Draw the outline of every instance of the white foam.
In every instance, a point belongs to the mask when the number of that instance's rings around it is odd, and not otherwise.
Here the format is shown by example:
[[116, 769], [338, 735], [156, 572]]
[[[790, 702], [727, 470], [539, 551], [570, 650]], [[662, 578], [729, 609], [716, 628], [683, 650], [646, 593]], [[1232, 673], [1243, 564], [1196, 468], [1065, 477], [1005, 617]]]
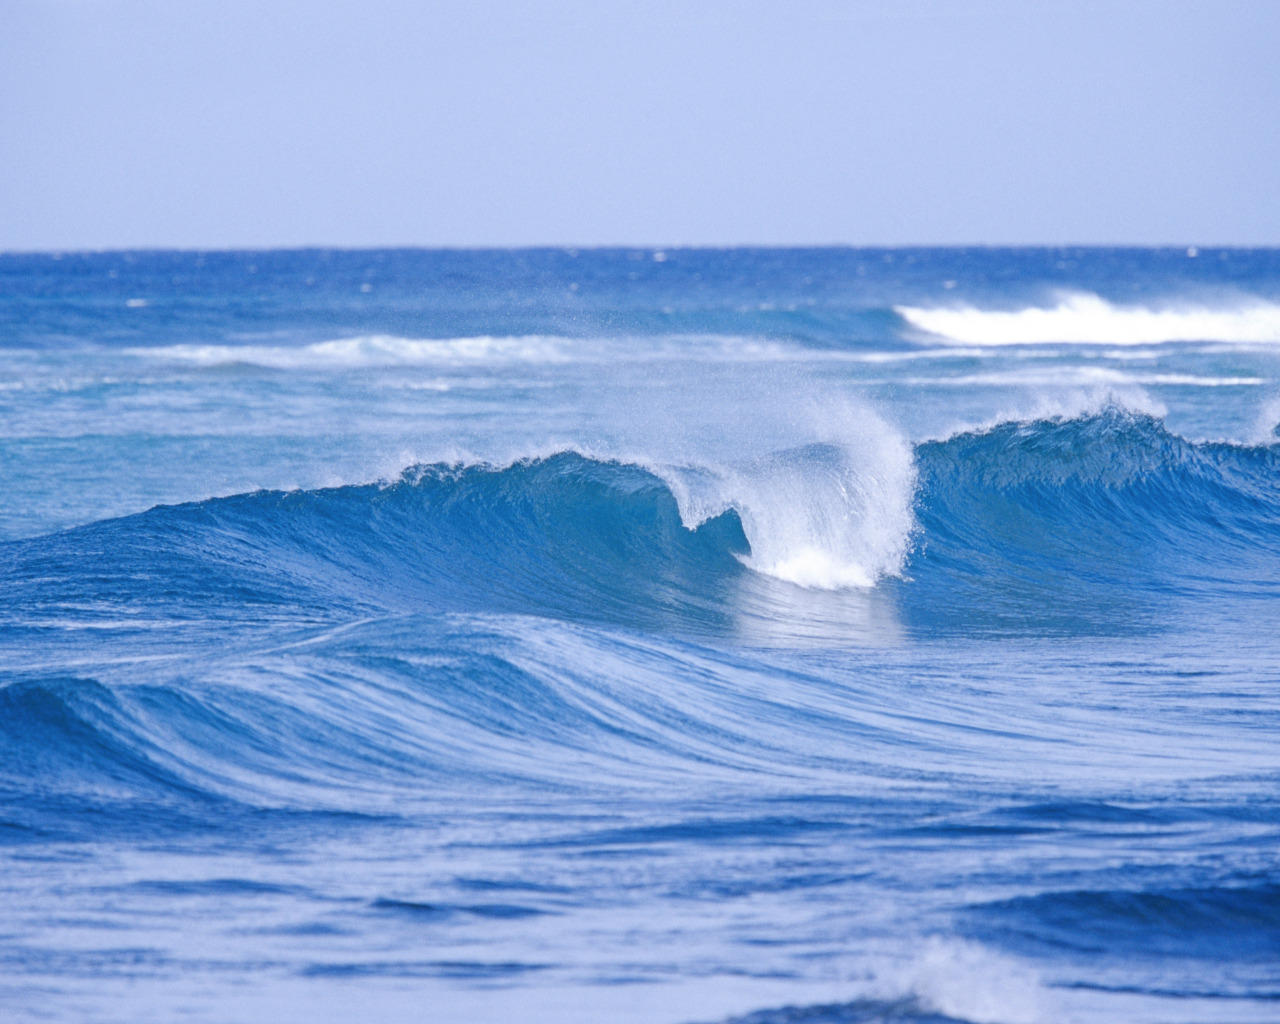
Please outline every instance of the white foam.
[[1113, 304], [1092, 293], [1064, 293], [1052, 308], [1032, 307], [1014, 310], [990, 310], [967, 306], [925, 308], [904, 306], [894, 308], [911, 326], [959, 344], [971, 346], [994, 346], [1081, 343], [1085, 344], [1144, 345], [1183, 341], [1213, 341], [1258, 344], [1280, 343], [1280, 305], [1255, 299], [1231, 308], [1212, 308], [1184, 305], [1155, 309], [1143, 306]]
[[400, 366], [481, 364], [498, 362], [547, 363], [567, 362], [566, 339], [540, 336], [489, 337], [484, 336], [443, 339], [413, 339], [382, 335], [373, 335], [321, 342], [300, 346], [261, 345], [185, 344], [130, 350], [131, 355], [181, 362], [203, 367], [245, 365], [277, 369], [351, 369]]
[[780, 451], [733, 466], [708, 468], [654, 467], [675, 493], [685, 525], [692, 528], [731, 508], [737, 511], [752, 552], [743, 562], [754, 570], [803, 587], [825, 589], [868, 588], [884, 577], [899, 574], [907, 556], [914, 527], [913, 502], [917, 476], [910, 444], [870, 411], [847, 406], [828, 411], [821, 442]]
[[1037, 1024], [1046, 1019], [1049, 1009], [1046, 989], [1038, 976], [1025, 965], [973, 943], [933, 938], [926, 942], [920, 954], [909, 970], [909, 988], [928, 1007], [946, 1016], [982, 1024]]
[[801, 346], [746, 336], [722, 335], [606, 337], [528, 336], [477, 336], [435, 339], [418, 339], [387, 335], [367, 335], [299, 345], [239, 344], [180, 344], [126, 350], [130, 356], [171, 361], [202, 367], [245, 365], [288, 370], [335, 370], [411, 366], [467, 367], [512, 364], [550, 364], [666, 360], [729, 362], [772, 362], [823, 358]]
[[1280, 434], [1280, 395], [1272, 395], [1260, 407], [1254, 421], [1253, 428], [1246, 437], [1248, 441], [1255, 444], [1275, 444]]
[[918, 349], [906, 351], [891, 351], [851, 352], [835, 351], [829, 354], [829, 358], [852, 362], [876, 364], [887, 364], [923, 360], [981, 358], [987, 357], [991, 354], [986, 350], [981, 348], [967, 349], [949, 346], [944, 348]]

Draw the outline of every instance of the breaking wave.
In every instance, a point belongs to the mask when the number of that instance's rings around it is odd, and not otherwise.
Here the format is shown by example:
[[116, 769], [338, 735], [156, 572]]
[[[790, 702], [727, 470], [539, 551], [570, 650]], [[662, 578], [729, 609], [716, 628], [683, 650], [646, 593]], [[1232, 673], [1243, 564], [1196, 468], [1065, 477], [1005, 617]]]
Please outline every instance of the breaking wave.
[[1007, 617], [1029, 628], [1074, 610], [1081, 625], [1157, 598], [1275, 593], [1280, 568], [1280, 448], [1189, 441], [1170, 433], [1152, 416], [1111, 409], [1080, 418], [1012, 422], [915, 446], [883, 436], [858, 445], [810, 444], [731, 467], [648, 467], [567, 452], [505, 466], [440, 464], [414, 467], [394, 483], [291, 492], [260, 492], [169, 507], [9, 545], [0, 580], [12, 622], [56, 621], [66, 628], [92, 628], [99, 619], [129, 621], [131, 630], [186, 617], [205, 620], [306, 616], [326, 620], [391, 611], [512, 612], [569, 619], [718, 629], [740, 612], [745, 579], [772, 578], [779, 587], [882, 592], [908, 621], [925, 630]]
[[966, 346], [996, 346], [1075, 343], [1121, 345], [1144, 345], [1184, 341], [1207, 341], [1252, 344], [1280, 343], [1280, 305], [1262, 300], [1251, 300], [1232, 308], [1211, 308], [1182, 305], [1164, 308], [1115, 304], [1089, 292], [1064, 294], [1053, 307], [1031, 307], [1009, 310], [981, 309], [970, 306], [938, 307], [894, 307], [912, 327]]

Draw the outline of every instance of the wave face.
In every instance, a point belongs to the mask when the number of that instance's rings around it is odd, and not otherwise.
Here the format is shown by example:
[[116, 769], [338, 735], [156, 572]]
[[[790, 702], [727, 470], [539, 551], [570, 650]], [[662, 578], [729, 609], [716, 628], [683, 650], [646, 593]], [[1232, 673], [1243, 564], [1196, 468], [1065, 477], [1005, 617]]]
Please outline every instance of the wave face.
[[923, 585], [945, 591], [947, 599], [938, 601], [964, 621], [976, 608], [1022, 628], [1058, 615], [1123, 629], [1144, 606], [1158, 617], [1179, 601], [1202, 601], [1202, 613], [1212, 613], [1219, 598], [1273, 599], [1280, 546], [1280, 453], [1274, 447], [1190, 442], [1169, 433], [1152, 417], [1112, 411], [1082, 419], [1009, 424], [921, 446], [920, 549], [910, 569]]
[[[415, 466], [395, 482], [304, 492], [263, 492], [166, 508], [12, 546], [6, 581], [21, 596], [31, 579], [50, 580], [35, 591], [40, 606], [84, 591], [78, 574], [93, 565], [93, 601], [154, 610], [165, 617], [264, 614], [303, 608], [322, 618], [343, 610], [513, 613], [693, 630], [723, 630], [739, 619], [749, 576], [772, 577], [801, 589], [864, 591], [881, 581], [883, 594], [870, 599], [891, 603], [920, 630], [975, 629], [983, 622], [1032, 633], [1062, 617], [1061, 628], [1089, 631], [1148, 622], [1141, 608], [1192, 600], [1272, 600], [1280, 573], [1280, 449], [1181, 440], [1149, 416], [1113, 410], [1081, 419], [1012, 423], [919, 446], [902, 464], [866, 471], [865, 454], [826, 444], [782, 452], [736, 469], [649, 468], [566, 453], [499, 466]], [[98, 614], [73, 609], [65, 622]]]
[[9, 1017], [58, 1020], [333, 1021], [415, 1018], [654, 1024], [903, 1021], [1003, 1024], [1276, 1019], [1280, 713], [1280, 357], [1267, 324], [1280, 299], [1280, 254], [1268, 250], [923, 250], [162, 253], [0, 257], [0, 929], [0, 1001]]
[[302, 607], [323, 618], [334, 612], [491, 611], [624, 620], [633, 613], [684, 612], [695, 620], [723, 581], [745, 571], [735, 556], [749, 550], [738, 518], [724, 514], [691, 531], [683, 525], [675, 499], [659, 479], [641, 468], [562, 454], [501, 468], [440, 465], [412, 468], [395, 484], [345, 487], [309, 492], [263, 492], [155, 510], [21, 545], [9, 571], [24, 576], [50, 573], [78, 588], [73, 567], [95, 562], [98, 600], [152, 608], [167, 616], [243, 615], [247, 607], [289, 614]]

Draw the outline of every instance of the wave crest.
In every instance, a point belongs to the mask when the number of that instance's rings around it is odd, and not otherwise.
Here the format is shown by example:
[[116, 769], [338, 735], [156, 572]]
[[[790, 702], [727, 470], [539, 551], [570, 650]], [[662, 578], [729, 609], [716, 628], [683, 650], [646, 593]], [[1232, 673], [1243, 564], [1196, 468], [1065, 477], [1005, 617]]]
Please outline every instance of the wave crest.
[[909, 550], [914, 521], [912, 506], [917, 481], [911, 447], [887, 428], [868, 433], [855, 445], [817, 443], [764, 456], [734, 468], [663, 473], [676, 496], [685, 523], [695, 525], [731, 509], [736, 512], [751, 550], [743, 563], [757, 571], [800, 586], [822, 589], [869, 588], [882, 578], [900, 574]]

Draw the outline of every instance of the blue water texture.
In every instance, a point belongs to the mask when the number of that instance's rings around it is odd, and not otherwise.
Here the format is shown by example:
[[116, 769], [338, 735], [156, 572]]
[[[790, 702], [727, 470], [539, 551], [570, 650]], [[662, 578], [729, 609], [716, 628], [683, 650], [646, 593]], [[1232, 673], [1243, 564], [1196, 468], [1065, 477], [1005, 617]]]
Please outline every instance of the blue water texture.
[[549, 250], [0, 254], [0, 1017], [60, 1021], [533, 1021], [670, 1024], [1246, 1022], [1280, 1019], [1280, 250], [1203, 249]]

